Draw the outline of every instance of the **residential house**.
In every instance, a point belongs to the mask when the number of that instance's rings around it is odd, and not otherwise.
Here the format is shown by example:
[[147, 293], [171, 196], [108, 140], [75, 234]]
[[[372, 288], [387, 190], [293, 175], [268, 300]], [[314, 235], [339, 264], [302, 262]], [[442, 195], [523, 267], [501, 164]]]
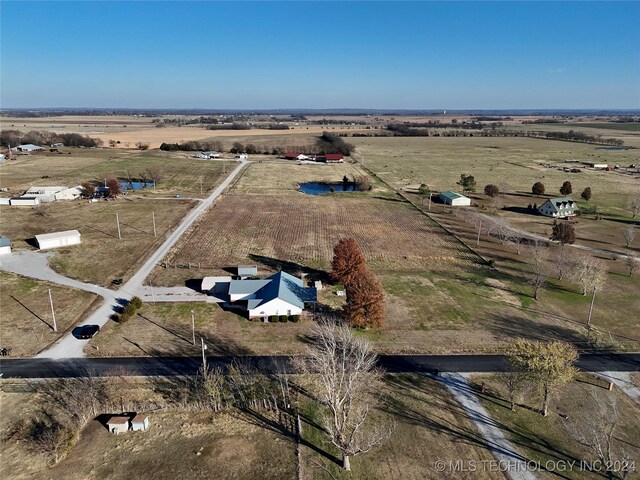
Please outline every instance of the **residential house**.
[[575, 201], [569, 196], [561, 197], [548, 199], [538, 207], [538, 212], [542, 215], [557, 218], [572, 218], [578, 210], [578, 207]]
[[290, 316], [301, 314], [305, 307], [305, 302], [315, 302], [317, 293], [315, 288], [305, 288], [303, 280], [283, 272], [279, 272], [263, 280], [232, 280], [229, 285], [229, 295], [231, 303], [238, 303], [245, 306], [248, 313], [249, 318], [266, 318], [270, 316], [286, 315]]
[[311, 158], [308, 156], [303, 154], [297, 153], [285, 153], [282, 157], [288, 160], [308, 160]]

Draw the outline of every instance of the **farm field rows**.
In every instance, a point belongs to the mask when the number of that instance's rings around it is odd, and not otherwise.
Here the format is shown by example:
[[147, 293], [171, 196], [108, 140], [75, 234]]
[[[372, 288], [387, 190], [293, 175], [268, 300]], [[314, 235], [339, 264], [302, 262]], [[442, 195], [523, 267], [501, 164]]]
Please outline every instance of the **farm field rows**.
[[[573, 335], [579, 339], [578, 325], [557, 328], [558, 318], [546, 318], [523, 308], [527, 301], [527, 287], [518, 281], [487, 268], [482, 261], [443, 229], [379, 184], [370, 192], [309, 196], [296, 191], [293, 187], [297, 182], [309, 180], [312, 173], [323, 171], [323, 167], [270, 162], [252, 165], [238, 183], [175, 247], [166, 260], [168, 265], [157, 267], [147, 281], [155, 285], [183, 285], [208, 275], [227, 274], [224, 269], [240, 264], [258, 264], [262, 274], [282, 268], [295, 274], [306, 272], [309, 278], [326, 281], [334, 244], [342, 236], [352, 236], [357, 239], [370, 266], [380, 277], [387, 295], [387, 324], [382, 330], [362, 332], [364, 336], [373, 340], [380, 351], [399, 352], [492, 351], [525, 328], [533, 338], [546, 339]], [[270, 338], [276, 351], [297, 351], [298, 347], [277, 334]], [[331, 288], [321, 292], [321, 303], [335, 309], [341, 305]], [[358, 167], [347, 164], [332, 167], [332, 175], [338, 178]], [[227, 320], [216, 324], [220, 332], [228, 331], [227, 322], [238, 322], [237, 316], [227, 314]], [[239, 345], [255, 351], [245, 339]], [[272, 183], [266, 180], [275, 176], [283, 180]], [[266, 186], [259, 188], [260, 178]]]

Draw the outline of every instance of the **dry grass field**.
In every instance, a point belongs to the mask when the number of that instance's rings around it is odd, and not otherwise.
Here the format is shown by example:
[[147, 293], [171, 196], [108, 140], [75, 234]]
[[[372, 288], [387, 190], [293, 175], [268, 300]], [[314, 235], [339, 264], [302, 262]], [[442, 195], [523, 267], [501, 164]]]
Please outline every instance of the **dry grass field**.
[[555, 195], [565, 180], [570, 180], [577, 200], [584, 187], [591, 187], [593, 192], [592, 202], [604, 207], [623, 210], [630, 195], [640, 196], [640, 184], [637, 178], [612, 172], [593, 171], [583, 169], [582, 173], [566, 173], [553, 168], [543, 168], [540, 163], [561, 163], [572, 159], [624, 165], [640, 163], [640, 150], [613, 151], [597, 150], [597, 146], [576, 143], [523, 138], [433, 137], [396, 137], [392, 138], [353, 138], [348, 140], [357, 146], [355, 158], [363, 160], [366, 166], [395, 188], [400, 189], [425, 182], [432, 190], [459, 190], [457, 183], [463, 173], [474, 175], [479, 193], [488, 183], [495, 183], [505, 191], [513, 193], [530, 193], [532, 184], [540, 180], [546, 187], [547, 193]]
[[[279, 268], [325, 280], [336, 241], [343, 236], [354, 236], [359, 242], [370, 265], [382, 280], [387, 296], [387, 325], [381, 330], [360, 333], [375, 342], [377, 350], [388, 352], [433, 352], [494, 351], [500, 344], [526, 331], [533, 337], [583, 339], [581, 326], [525, 308], [530, 302], [527, 286], [520, 279], [486, 268], [475, 255], [439, 226], [377, 182], [371, 192], [311, 196], [295, 191], [295, 183], [311, 180], [339, 179], [346, 173], [357, 172], [357, 167], [351, 164], [323, 166], [271, 162], [253, 164], [233, 188], [176, 246], [167, 259], [170, 268], [157, 266], [149, 280], [155, 285], [181, 285], [207, 275], [225, 273], [222, 269], [245, 263], [257, 263], [264, 274]], [[305, 327], [301, 322], [279, 341], [279, 334], [264, 337], [265, 342], [272, 341], [274, 350], [295, 352], [300, 348], [293, 343]], [[219, 334], [230, 338], [237, 334], [236, 316], [226, 316], [227, 320], [216, 323]], [[240, 347], [256, 352], [267, 347], [241, 335], [236, 339]], [[321, 303], [334, 308], [341, 306], [333, 290], [321, 291]], [[269, 332], [269, 325], [260, 326], [248, 323], [247, 328], [262, 339], [261, 330]], [[173, 267], [191, 265], [191, 269]]]
[[[294, 479], [296, 470], [295, 443], [283, 435], [255, 422], [237, 412], [223, 413], [171, 410], [149, 412], [150, 428], [145, 432], [131, 432], [121, 435], [112, 435], [99, 420], [93, 420], [82, 430], [76, 444], [61, 462], [52, 467], [47, 465], [46, 458], [23, 441], [4, 441], [1, 446], [0, 478], [26, 480], [56, 478], [74, 480], [93, 478], [162, 480], [189, 479], [195, 480], [212, 478], [242, 480], [264, 479], [269, 480]], [[0, 395], [3, 411], [0, 417], [0, 425], [4, 433], [20, 417], [27, 419], [41, 407], [38, 395], [26, 384], [4, 384]], [[152, 381], [127, 379], [126, 396], [134, 395], [148, 403], [162, 397]]]
[[503, 473], [480, 468], [474, 472], [457, 472], [447, 469], [441, 473], [436, 467], [436, 461], [442, 461], [446, 465], [462, 460], [469, 462], [474, 461], [479, 465], [494, 459], [483, 438], [479, 436], [466, 414], [441, 384], [424, 376], [416, 375], [387, 375], [385, 388], [381, 393], [385, 400], [378, 414], [391, 416], [396, 421], [396, 428], [390, 439], [382, 447], [355, 457], [351, 461], [352, 472], [349, 474], [337, 467], [326, 455], [336, 456], [337, 452], [318, 429], [318, 411], [309, 403], [303, 409], [302, 437], [308, 444], [301, 449], [303, 478], [332, 478], [319, 465], [329, 470], [334, 479], [359, 479], [382, 480], [410, 479], [415, 480], [428, 478], [451, 479], [471, 478], [476, 479], [506, 479]]
[[[78, 229], [82, 236], [82, 244], [56, 250], [49, 264], [60, 273], [82, 281], [108, 286], [114, 278], [128, 278], [140, 264], [148, 253], [161, 244], [166, 236], [193, 206], [193, 201], [183, 200], [137, 199], [122, 197], [115, 201], [91, 203], [84, 201], [55, 202], [35, 207], [3, 207], [0, 233], [11, 238], [15, 249], [35, 248], [30, 243], [36, 234]], [[153, 237], [152, 212], [155, 212], [157, 237]], [[118, 239], [116, 212], [119, 216], [122, 240]]]
[[[577, 441], [571, 433], [571, 423], [582, 417], [583, 433], [589, 435], [589, 425], [593, 425], [603, 433], [608, 428], [601, 424], [602, 419], [592, 416], [584, 417], [585, 407], [598, 401], [604, 407], [608, 401], [615, 401], [619, 414], [619, 422], [614, 438], [614, 450], [619, 461], [620, 446], [635, 467], [626, 479], [640, 479], [640, 406], [615, 387], [612, 392], [607, 391], [607, 383], [586, 374], [580, 374], [577, 380], [563, 387], [553, 400], [549, 417], [544, 417], [534, 410], [540, 408], [540, 398], [538, 394], [527, 395], [513, 413], [509, 408], [508, 395], [504, 387], [495, 377], [483, 376], [475, 379], [477, 383], [484, 382], [487, 394], [479, 394], [482, 403], [510, 440], [527, 458], [544, 466], [549, 462], [558, 462], [554, 465], [568, 464], [574, 460], [578, 466], [564, 472], [539, 470], [536, 474], [542, 479], [557, 479], [560, 472], [563, 478], [575, 480], [607, 478], [606, 471], [591, 472], [579, 467], [579, 461], [594, 462], [598, 459], [586, 446]], [[551, 469], [554, 463], [550, 463]]]
[[[101, 300], [93, 294], [45, 282], [32, 280], [0, 271], [0, 347], [12, 349], [11, 356], [32, 356], [42, 350], [70, 330], [76, 322], [87, 315]], [[52, 331], [52, 318], [48, 293], [50, 288], [56, 314], [57, 332]]]
[[[437, 459], [447, 462], [462, 459], [480, 462], [493, 459], [486, 445], [464, 413], [443, 387], [433, 380], [417, 375], [387, 375], [384, 380], [383, 402], [373, 415], [395, 419], [396, 429], [384, 447], [356, 457], [352, 461], [352, 473], [348, 476], [334, 464], [336, 452], [317, 429], [318, 411], [305, 397], [301, 396], [302, 440], [300, 447], [300, 466], [301, 478], [297, 476], [298, 465], [295, 437], [279, 420], [275, 412], [233, 409], [227, 412], [214, 413], [206, 410], [186, 410], [180, 407], [154, 409], [148, 412], [151, 427], [147, 431], [113, 435], [97, 420], [92, 420], [81, 432], [76, 444], [56, 466], [48, 466], [45, 457], [26, 440], [4, 440], [1, 446], [0, 477], [18, 480], [60, 478], [73, 480], [91, 478], [130, 479], [135, 478], [154, 480], [219, 478], [226, 480], [265, 479], [292, 480], [296, 478], [321, 479], [327, 476], [317, 465], [322, 463], [336, 478], [381, 479], [412, 479], [435, 478]], [[3, 413], [0, 417], [0, 430], [8, 433], [20, 419], [28, 420], [44, 406], [36, 384], [4, 380], [0, 392]], [[142, 401], [147, 405], [165, 405], [167, 397], [179, 397], [176, 379], [142, 379], [130, 377], [119, 383], [119, 392], [128, 404]], [[501, 480], [505, 478], [500, 472], [477, 471], [472, 478]], [[438, 473], [438, 478], [461, 478], [454, 472]]]
[[149, 169], [155, 169], [160, 173], [161, 179], [154, 188], [148, 188], [131, 193], [137, 196], [163, 196], [180, 194], [182, 196], [203, 197], [218, 184], [226, 171], [232, 168], [232, 161], [215, 161], [192, 158], [193, 154], [171, 152], [104, 149], [80, 149], [64, 149], [68, 154], [38, 154], [19, 156], [14, 160], [3, 162], [0, 166], [0, 186], [9, 189], [7, 195], [18, 195], [32, 185], [53, 185], [76, 186], [88, 181], [103, 185], [105, 178], [118, 178], [122, 181], [139, 179], [141, 173]]

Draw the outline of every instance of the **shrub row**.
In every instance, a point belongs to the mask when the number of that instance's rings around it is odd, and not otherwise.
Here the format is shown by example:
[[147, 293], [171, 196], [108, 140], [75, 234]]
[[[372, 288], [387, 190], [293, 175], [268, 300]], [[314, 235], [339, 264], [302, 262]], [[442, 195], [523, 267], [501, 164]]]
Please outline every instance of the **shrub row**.
[[124, 323], [126, 322], [137, 313], [137, 311], [141, 308], [143, 304], [142, 300], [138, 297], [134, 296], [124, 307], [117, 320], [120, 323]]
[[[287, 321], [294, 322], [299, 322], [300, 320], [300, 315], [293, 315], [289, 316], [285, 315], [276, 315], [272, 316], [268, 316], [268, 321], [271, 323], [286, 323]], [[260, 318], [256, 318], [252, 320], [255, 321], [262, 321], [262, 319]]]

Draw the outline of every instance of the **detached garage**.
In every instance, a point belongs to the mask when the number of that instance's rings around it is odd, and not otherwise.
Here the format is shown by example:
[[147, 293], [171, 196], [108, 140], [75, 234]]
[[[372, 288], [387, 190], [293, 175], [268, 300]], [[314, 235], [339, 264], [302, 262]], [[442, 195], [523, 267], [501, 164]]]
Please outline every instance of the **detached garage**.
[[446, 192], [441, 192], [439, 196], [442, 202], [447, 205], [458, 206], [470, 206], [471, 202], [470, 198], [464, 196], [455, 192], [451, 191], [444, 191]]
[[79, 231], [75, 230], [70, 231], [56, 232], [55, 233], [36, 235], [35, 238], [41, 251], [45, 249], [57, 248], [80, 244], [81, 242], [81, 235]]

